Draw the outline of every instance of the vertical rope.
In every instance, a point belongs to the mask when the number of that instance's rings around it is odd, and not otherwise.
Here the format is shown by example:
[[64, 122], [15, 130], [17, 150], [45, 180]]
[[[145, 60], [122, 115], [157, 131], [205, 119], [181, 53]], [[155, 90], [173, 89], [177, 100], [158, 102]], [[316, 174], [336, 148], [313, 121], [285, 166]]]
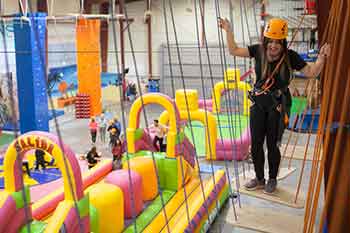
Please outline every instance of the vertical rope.
[[[180, 53], [178, 45], [177, 33], [175, 25], [175, 22], [171, 0], [169, 0], [169, 5], [171, 17], [171, 19], [176, 45], [179, 65], [181, 77], [183, 84], [184, 88], [185, 98], [187, 109], [188, 110], [188, 102], [187, 97], [184, 79], [183, 76], [182, 64], [180, 56]], [[185, 181], [183, 165], [183, 157], [184, 156], [180, 155], [180, 161], [182, 177], [183, 187], [184, 194], [185, 200], [186, 211], [188, 224], [190, 224], [190, 220], [188, 202], [188, 198], [185, 185]], [[165, 1], [163, 1], [164, 19], [165, 20], [166, 32], [168, 32], [167, 21], [167, 17], [166, 10]], [[169, 65], [170, 63], [171, 65], [171, 58], [170, 49], [169, 51]], [[172, 86], [172, 90], [175, 98], [175, 88], [176, 87]], [[172, 79], [173, 79], [172, 70], [172, 66], [170, 65], [170, 69]], [[188, 111], [188, 119], [190, 120], [190, 112]], [[169, 38], [167, 33], [167, 43], [169, 43]], [[180, 148], [184, 151], [184, 147]], [[173, 80], [171, 84], [174, 84]], [[179, 130], [179, 125], [178, 128]]]
[[[238, 154], [238, 147], [235, 141], [235, 135], [234, 131], [237, 121], [232, 122], [232, 115], [231, 96], [227, 84], [224, 78], [225, 69], [227, 66], [225, 51], [224, 44], [223, 34], [218, 25], [217, 26], [217, 31], [219, 39], [220, 56], [222, 72], [223, 76], [224, 89], [228, 90], [225, 94], [226, 105], [230, 105], [227, 107], [228, 111], [229, 121], [231, 124], [229, 128], [230, 140], [231, 145], [232, 143], [233, 150], [236, 154], [236, 158]], [[237, 220], [237, 216], [233, 200], [233, 190], [231, 184], [231, 180], [228, 167], [226, 153], [224, 154], [225, 167], [229, 182], [229, 186], [232, 203], [236, 220]], [[220, 7], [218, 0], [215, 1], [216, 15], [217, 18], [221, 18]], [[239, 180], [238, 175], [238, 169], [237, 164], [234, 157], [233, 162], [236, 169], [236, 180]], [[235, 72], [236, 83], [236, 87], [234, 91], [237, 93], [238, 91], [238, 81], [239, 77], [237, 77]], [[237, 188], [239, 206], [241, 207], [239, 188]], [[239, 130], [241, 131], [240, 122], [240, 118], [238, 122], [239, 126]], [[221, 140], [223, 144], [223, 138], [221, 134]], [[238, 115], [240, 115], [240, 111], [238, 111]], [[220, 122], [219, 116], [218, 118], [219, 122]], [[220, 123], [219, 126], [221, 129]], [[235, 103], [236, 106], [236, 100]], [[239, 107], [239, 101], [238, 104]]]
[[259, 32], [257, 20], [256, 13], [256, 3], [255, 1], [257, 0], [252, 0], [252, 6], [253, 6], [252, 8], [254, 20], [256, 30], [256, 34], [259, 39], [259, 34], [260, 36]]
[[[140, 99], [142, 107], [143, 106], [145, 106], [143, 98], [141, 92], [142, 94], [140, 78], [138, 71], [135, 53], [132, 36], [131, 35], [131, 31], [129, 26], [128, 25], [127, 29], [132, 57], [136, 77], [137, 81], [138, 90], [140, 94]], [[168, 219], [165, 207], [164, 196], [163, 198], [162, 190], [160, 190], [160, 186], [159, 175], [154, 154], [154, 152], [151, 152], [152, 159], [156, 174], [157, 177], [158, 191], [162, 206], [162, 210], [166, 221], [167, 231], [170, 233], [170, 229], [168, 223]], [[142, 109], [144, 117], [146, 128], [149, 128], [147, 114], [145, 108], [143, 107]], [[125, 16], [126, 21], [129, 21], [128, 12], [126, 7], [123, 3], [123, 8]], [[150, 137], [148, 137], [149, 143], [152, 144]]]
[[[330, 99], [330, 105], [328, 105], [330, 110], [328, 115], [324, 108], [321, 115], [326, 115], [327, 120], [324, 147], [323, 155], [320, 167], [319, 176], [317, 177], [315, 194], [311, 213], [310, 226], [308, 233], [313, 231], [312, 225], [313, 226], [315, 222], [315, 215], [316, 215], [320, 189], [325, 167], [325, 163], [327, 160], [327, 155], [330, 153], [329, 148], [331, 133], [330, 127], [332, 123], [335, 119], [335, 111], [331, 111], [336, 108], [336, 99], [337, 95], [332, 95]], [[340, 17], [334, 17], [335, 24], [336, 26], [332, 28], [334, 32], [330, 35], [334, 38], [333, 42], [338, 42], [338, 46], [334, 46], [334, 50], [332, 51], [332, 55], [337, 53], [337, 59], [335, 56], [331, 56], [330, 59], [333, 64], [337, 61], [342, 61], [344, 58], [344, 52], [347, 44], [346, 40], [346, 36], [341, 35], [340, 30], [341, 25], [345, 26], [344, 28], [348, 28], [349, 22], [349, 12], [346, 12], [345, 21], [340, 21]], [[338, 89], [340, 84], [341, 70], [342, 64], [336, 62], [336, 65], [326, 70], [326, 76], [328, 79], [325, 83], [331, 82], [327, 91], [336, 90]], [[334, 5], [338, 5], [337, 9], [345, 9], [344, 1], [335, 1]], [[335, 80], [330, 81], [329, 77], [336, 77]], [[323, 96], [329, 98], [329, 93]], [[333, 15], [334, 11], [329, 15]], [[327, 187], [329, 191], [329, 186], [327, 186]], [[328, 17], [330, 19], [333, 17]], [[337, 156], [336, 154], [332, 156]], [[333, 71], [333, 74], [330, 73]]]
[[316, 109], [313, 109], [312, 112], [312, 118], [311, 123], [309, 127], [308, 137], [306, 143], [302, 165], [302, 167], [300, 173], [295, 196], [294, 203], [296, 203], [298, 198], [299, 193], [302, 180], [303, 176], [304, 169], [306, 161], [306, 158], [308, 150], [311, 137], [312, 130], [315, 117]]
[[[198, 20], [197, 5], [197, 0], [194, 0], [195, 21], [196, 23], [196, 31], [197, 41], [198, 55], [200, 66], [200, 75], [202, 90], [204, 101], [206, 98], [204, 84], [203, 65], [201, 51], [201, 42], [199, 28]], [[207, 106], [205, 103], [204, 107], [205, 113], [206, 131], [209, 132], [208, 121], [209, 123], [208, 116]], [[205, 206], [207, 214], [208, 220], [210, 223], [210, 218], [207, 203], [205, 202]], [[212, 157], [212, 148], [210, 142], [209, 144], [209, 149], [210, 157]], [[209, 134], [207, 135], [208, 139], [208, 142], [212, 141], [211, 140], [211, 135]], [[199, 163], [197, 155], [196, 157], [197, 163], [199, 168]], [[205, 200], [205, 195], [203, 191], [203, 194], [203, 199]], [[201, 181], [201, 186], [203, 190], [203, 185]], [[191, 131], [193, 131], [192, 126], [191, 124]], [[199, 3], [199, 7], [201, 7], [200, 2]], [[194, 139], [193, 137], [193, 141], [194, 143]], [[199, 173], [200, 175], [200, 171], [199, 169]]]
[[[325, 198], [325, 204], [324, 204], [322, 212], [319, 227], [319, 231], [317, 232], [321, 233], [323, 229], [322, 229], [325, 223], [328, 208], [332, 199], [332, 195], [331, 194], [335, 191], [329, 187], [334, 187], [336, 180], [337, 167], [337, 163], [341, 162], [340, 159], [341, 153], [340, 153], [342, 141], [341, 138], [344, 132], [346, 118], [349, 110], [349, 103], [345, 102], [350, 98], [350, 85], [346, 85], [343, 104], [341, 108], [341, 114], [339, 124], [339, 128], [336, 135], [335, 140], [336, 144], [335, 145], [335, 149], [333, 155], [333, 161], [331, 165], [330, 172], [330, 176], [326, 185]], [[350, 69], [348, 69], [348, 82], [350, 79]]]
[[[84, 225], [81, 220], [78, 207], [77, 199], [76, 195], [74, 195], [73, 183], [72, 178], [69, 172], [67, 172], [68, 184], [70, 188], [71, 196], [72, 194], [74, 204], [74, 208], [78, 221], [79, 227], [79, 231], [81, 232], [85, 232], [84, 227], [85, 229]], [[56, 112], [52, 111], [55, 129], [56, 129], [56, 133], [58, 137], [59, 146], [61, 149], [63, 154], [65, 154], [65, 149], [63, 145], [63, 142], [62, 137], [57, 118]], [[40, 47], [40, 43], [36, 43], [38, 44], [39, 56], [39, 58], [43, 67], [41, 69], [46, 71], [46, 68], [44, 64], [44, 56], [42, 52], [40, 52], [44, 50]], [[64, 167], [66, 171], [69, 171], [68, 166], [67, 157], [63, 156]], [[50, 106], [54, 106], [53, 101], [50, 90], [49, 92], [48, 90], [48, 94], [49, 102]], [[30, 12], [33, 12], [32, 0], [28, 0], [28, 5]], [[35, 36], [34, 40], [38, 41], [39, 35], [38, 36], [38, 31], [35, 31], [34, 36]], [[48, 88], [48, 82], [46, 77], [45, 79], [45, 83], [47, 90]], [[33, 27], [35, 27], [35, 20], [33, 20]]]
[[[18, 127], [19, 129], [17, 116], [15, 108], [15, 103], [13, 89], [13, 81], [12, 76], [10, 73], [9, 61], [6, 37], [5, 21], [3, 17], [2, 19], [1, 26], [1, 32], [3, 39], [4, 54], [5, 62], [5, 67], [7, 79], [7, 85], [9, 89], [10, 103], [10, 109], [12, 118], [11, 120], [14, 125], [14, 133], [15, 139], [17, 139], [19, 134], [18, 133]], [[27, 223], [29, 223], [31, 219], [30, 218], [30, 210], [29, 201], [31, 200], [27, 200], [27, 196], [25, 190], [25, 185], [23, 181], [21, 188], [21, 196], [23, 199], [24, 205], [25, 221], [27, 232], [31, 232], [31, 225]], [[19, 152], [16, 149], [16, 157], [17, 167], [22, 168], [21, 160], [19, 160], [20, 156]], [[20, 175], [23, 175], [22, 172], [20, 172]]]
[[[131, 197], [131, 209], [134, 232], [139, 232], [137, 231], [136, 214], [136, 206], [134, 193], [134, 184], [132, 180], [130, 165], [130, 156], [128, 152], [128, 150], [126, 150], [126, 156], [127, 160], [126, 160], [128, 167], [128, 186], [130, 191]], [[113, 40], [114, 52], [117, 65], [116, 66], [117, 70], [117, 74], [120, 74], [120, 64], [118, 54], [117, 35], [115, 21], [116, 23], [115, 16], [115, 0], [109, 0], [110, 9], [110, 13], [112, 22], [112, 30]], [[119, 98], [121, 110], [122, 120], [124, 126], [123, 128], [123, 132], [125, 136], [126, 134], [126, 128], [125, 126], [127, 125], [126, 118], [125, 114], [126, 112], [123, 99], [123, 90], [122, 85], [119, 85]], [[127, 149], [127, 140], [125, 140], [126, 144], [125, 145]]]

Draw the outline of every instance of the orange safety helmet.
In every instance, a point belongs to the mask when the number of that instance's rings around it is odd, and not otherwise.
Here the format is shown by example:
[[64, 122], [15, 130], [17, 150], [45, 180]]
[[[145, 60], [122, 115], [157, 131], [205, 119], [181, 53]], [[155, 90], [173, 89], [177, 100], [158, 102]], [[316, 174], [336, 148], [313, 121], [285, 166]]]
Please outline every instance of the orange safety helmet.
[[279, 40], [286, 39], [288, 35], [288, 25], [287, 21], [284, 20], [279, 18], [272, 18], [268, 23], [264, 31], [264, 36], [271, 39], [275, 39]]

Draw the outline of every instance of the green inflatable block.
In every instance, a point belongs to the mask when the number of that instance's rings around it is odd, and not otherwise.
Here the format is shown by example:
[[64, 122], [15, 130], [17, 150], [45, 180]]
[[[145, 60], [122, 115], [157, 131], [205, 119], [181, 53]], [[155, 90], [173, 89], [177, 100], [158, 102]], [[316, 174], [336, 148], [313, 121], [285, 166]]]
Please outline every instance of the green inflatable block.
[[[162, 202], [160, 196], [158, 196], [136, 219], [136, 232], [138, 233], [143, 231], [150, 223], [159, 212], [162, 211]], [[172, 198], [175, 193], [176, 192], [165, 190], [162, 192], [163, 202], [164, 200], [164, 205]], [[124, 233], [134, 233], [135, 231], [135, 227], [133, 222], [129, 227], [124, 230]]]
[[135, 141], [136, 141], [142, 138], [144, 131], [144, 129], [140, 128], [139, 128], [135, 130]]
[[47, 225], [46, 223], [35, 220], [30, 223], [30, 232], [28, 232], [28, 228], [27, 225], [25, 225], [21, 228], [19, 232], [22, 233], [42, 233], [44, 232]]
[[[16, 208], [19, 209], [24, 207], [23, 191], [21, 189], [20, 191], [11, 193], [12, 198], [15, 200], [16, 204]], [[30, 194], [28, 186], [24, 186], [25, 196], [27, 204], [31, 203], [30, 202]]]
[[291, 114], [300, 114], [304, 111], [307, 106], [307, 98], [305, 97], [293, 97], [292, 99]]
[[174, 158], [167, 158], [163, 157], [163, 158], [158, 157], [156, 159], [158, 171], [160, 187], [161, 189], [170, 190], [176, 191], [178, 186], [177, 182], [178, 180], [178, 173], [177, 160]]
[[79, 210], [80, 216], [80, 217], [84, 217], [88, 215], [89, 213], [89, 198], [88, 194], [84, 196], [77, 204]]
[[185, 132], [181, 132], [176, 135], [176, 139], [175, 143], [176, 145], [182, 143], [185, 137]]
[[[153, 152], [153, 156], [156, 162], [157, 169], [159, 177], [160, 188], [162, 189], [171, 190], [177, 190], [178, 185], [177, 184], [178, 170], [177, 165], [177, 160], [174, 158], [167, 158], [164, 152]], [[131, 154], [130, 153], [128, 157], [124, 155], [123, 162], [128, 160], [127, 159], [131, 159], [131, 158], [144, 156], [145, 157], [152, 158], [152, 152], [148, 151], [138, 151], [138, 152]]]
[[94, 233], [99, 233], [98, 219], [99, 221], [98, 211], [94, 206], [90, 204], [89, 206], [90, 212], [90, 231]]

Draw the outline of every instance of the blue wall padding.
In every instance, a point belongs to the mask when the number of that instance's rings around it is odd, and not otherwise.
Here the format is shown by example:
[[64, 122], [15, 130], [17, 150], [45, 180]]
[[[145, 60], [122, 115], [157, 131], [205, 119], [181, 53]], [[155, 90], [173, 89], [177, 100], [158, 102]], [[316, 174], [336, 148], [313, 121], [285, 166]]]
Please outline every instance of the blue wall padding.
[[15, 49], [16, 51], [16, 67], [17, 79], [18, 97], [20, 121], [20, 131], [23, 133], [34, 130], [49, 131], [49, 123], [48, 104], [46, 82], [46, 13], [34, 13], [29, 15], [30, 23], [29, 23], [18, 18], [14, 20]]

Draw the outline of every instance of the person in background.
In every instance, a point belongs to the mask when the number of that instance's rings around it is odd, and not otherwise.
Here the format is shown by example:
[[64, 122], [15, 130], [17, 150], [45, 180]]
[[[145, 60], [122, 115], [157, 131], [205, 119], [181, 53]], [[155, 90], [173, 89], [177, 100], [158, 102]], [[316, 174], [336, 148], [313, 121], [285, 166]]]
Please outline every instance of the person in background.
[[36, 149], [35, 152], [36, 161], [36, 165], [35, 170], [39, 170], [39, 166], [41, 166], [45, 171], [46, 167], [46, 163], [48, 164], [45, 160], [45, 153], [44, 151], [40, 149]]
[[120, 134], [122, 129], [121, 130], [121, 125], [120, 121], [119, 121], [117, 116], [115, 116], [113, 120], [114, 122], [114, 124], [117, 129], [119, 133], [118, 138]]
[[88, 168], [90, 169], [96, 165], [100, 160], [101, 156], [97, 153], [97, 150], [95, 146], [93, 146], [87, 154], [86, 157], [88, 164]]
[[92, 117], [89, 124], [89, 129], [90, 131], [92, 144], [95, 144], [96, 143], [96, 139], [97, 133], [98, 125], [94, 117]]
[[117, 142], [115, 141], [119, 140], [119, 134], [117, 129], [116, 128], [112, 128], [110, 131], [110, 139], [109, 144], [112, 149], [113, 147], [113, 145]]
[[105, 117], [104, 118], [104, 114], [101, 114], [100, 118], [99, 119], [98, 125], [99, 129], [99, 133], [100, 137], [102, 143], [105, 143], [106, 141], [106, 135], [107, 121]]
[[24, 158], [22, 162], [22, 167], [24, 167], [26, 172], [29, 177], [31, 177], [30, 169], [29, 166], [29, 162]]
[[313, 50], [315, 48], [316, 42], [316, 37], [317, 27], [313, 26], [310, 31], [310, 41], [309, 50]]
[[[156, 119], [155, 118], [153, 125], [152, 123], [151, 128], [154, 128], [156, 133], [156, 134], [153, 140], [153, 145], [157, 150], [158, 151], [162, 151], [164, 147], [163, 143], [164, 137], [167, 131], [167, 128], [161, 124], [158, 123], [160, 122]], [[157, 144], [158, 142], [158, 146]]]
[[108, 124], [107, 130], [109, 133], [110, 140], [108, 141], [110, 142], [112, 141], [112, 137], [113, 137], [117, 136], [119, 139], [120, 132], [114, 123], [114, 120], [110, 120]]

